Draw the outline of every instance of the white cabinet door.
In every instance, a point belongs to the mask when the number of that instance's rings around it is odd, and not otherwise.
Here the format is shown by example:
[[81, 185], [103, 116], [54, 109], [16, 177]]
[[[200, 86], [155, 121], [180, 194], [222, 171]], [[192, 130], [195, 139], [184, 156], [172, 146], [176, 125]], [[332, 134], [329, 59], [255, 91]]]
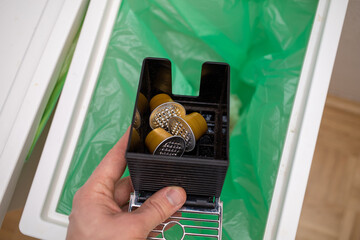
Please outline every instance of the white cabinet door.
[[0, 2], [0, 28], [2, 35], [0, 41], [0, 131], [0, 225], [6, 212], [21, 170], [33, 140], [36, 130], [49, 97], [54, 87], [62, 63], [74, 37], [80, 25], [86, 9], [87, 1], [83, 0], [38, 0], [34, 1], [13, 0]]
[[[65, 239], [68, 220], [68, 216], [56, 213], [56, 207], [62, 187], [71, 159], [72, 153], [75, 147], [81, 128], [83, 120], [86, 114], [87, 105], [89, 104], [93, 89], [95, 85], [115, 19], [119, 9], [121, 0], [92, 0], [88, 7], [78, 42], [62, 93], [52, 123], [37, 170], [23, 214], [20, 224], [20, 229], [24, 234], [43, 239]], [[71, 4], [73, 0], [69, 0], [69, 9]]]

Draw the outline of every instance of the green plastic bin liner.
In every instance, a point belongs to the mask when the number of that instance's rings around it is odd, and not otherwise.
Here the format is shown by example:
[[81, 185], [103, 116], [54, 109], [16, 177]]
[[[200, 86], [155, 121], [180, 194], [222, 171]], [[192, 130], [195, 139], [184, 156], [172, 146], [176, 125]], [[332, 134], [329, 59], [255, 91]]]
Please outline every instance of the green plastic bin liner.
[[245, 0], [239, 1], [195, 0], [153, 0], [149, 1], [131, 0], [123, 0], [115, 23], [101, 71], [76, 148], [58, 204], [57, 211], [64, 214], [70, 214], [74, 194], [85, 182], [107, 152], [123, 134], [130, 124], [139, 80], [142, 62], [145, 57], [163, 57], [171, 60], [173, 69], [173, 91], [178, 94], [197, 95], [199, 90], [201, 65], [205, 61], [227, 62], [231, 68], [231, 109], [230, 164], [221, 197], [224, 203], [223, 239], [261, 239], [263, 236], [292, 107], [317, 6], [317, 0]]

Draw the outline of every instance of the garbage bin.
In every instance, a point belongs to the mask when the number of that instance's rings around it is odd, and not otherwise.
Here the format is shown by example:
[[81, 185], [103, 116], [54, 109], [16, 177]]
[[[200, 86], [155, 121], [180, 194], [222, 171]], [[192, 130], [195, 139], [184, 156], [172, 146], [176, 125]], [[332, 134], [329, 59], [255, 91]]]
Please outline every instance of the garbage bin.
[[230, 163], [221, 197], [224, 203], [223, 239], [292, 239], [295, 235], [315, 143], [346, 8], [347, 2], [339, 1], [275, 1], [195, 2], [180, 1], [175, 2], [99, 1], [95, 0], [90, 3], [73, 60], [23, 215], [20, 226], [24, 233], [41, 238], [64, 239], [73, 196], [76, 191], [86, 180], [105, 154], [129, 126], [143, 57], [166, 57], [172, 61], [173, 93], [187, 95], [197, 95], [199, 91], [200, 67], [204, 61], [219, 61], [228, 63], [231, 67], [230, 124]]

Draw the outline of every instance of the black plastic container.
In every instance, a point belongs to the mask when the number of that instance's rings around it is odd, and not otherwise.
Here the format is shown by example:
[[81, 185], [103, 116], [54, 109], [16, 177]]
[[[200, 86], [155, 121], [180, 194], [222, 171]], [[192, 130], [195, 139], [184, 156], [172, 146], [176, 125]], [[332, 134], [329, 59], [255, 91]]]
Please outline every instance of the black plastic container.
[[[150, 154], [145, 145], [145, 138], [150, 131], [149, 121], [150, 109], [143, 113], [140, 129], [138, 129], [141, 141], [135, 149], [130, 149], [130, 143], [127, 148], [126, 157], [134, 189], [140, 193], [140, 199], [144, 200], [155, 192], [166, 186], [181, 186], [186, 190], [188, 197], [185, 205], [209, 207], [214, 206], [214, 200], [220, 196], [229, 163], [229, 89], [230, 69], [228, 64], [213, 62], [205, 62], [202, 67], [200, 89], [199, 96], [181, 96], [172, 94], [171, 63], [168, 59], [146, 58], [143, 62], [136, 101], [137, 106], [139, 91], [149, 100], [158, 93], [168, 93], [174, 101], [181, 103], [185, 108], [187, 113], [198, 112], [203, 115], [208, 125], [208, 132], [197, 141], [195, 149], [190, 152], [185, 152], [182, 157], [171, 157]], [[132, 123], [134, 122], [136, 107], [135, 108]], [[129, 144], [132, 137], [130, 133]]]

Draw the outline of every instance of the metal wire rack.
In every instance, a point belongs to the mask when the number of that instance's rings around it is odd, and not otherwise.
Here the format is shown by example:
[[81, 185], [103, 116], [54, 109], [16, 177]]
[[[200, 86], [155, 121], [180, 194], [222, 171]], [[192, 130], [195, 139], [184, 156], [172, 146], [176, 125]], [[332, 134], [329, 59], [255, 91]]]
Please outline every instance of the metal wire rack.
[[[153, 230], [151, 235], [156, 235], [155, 237], [153, 236], [148, 237], [147, 239], [152, 240], [166, 240], [165, 233], [166, 230], [169, 225], [179, 225], [183, 232], [179, 234], [182, 240], [186, 239], [187, 236], [192, 237], [192, 239], [215, 239], [222, 240], [222, 215], [223, 207], [222, 203], [219, 198], [215, 198], [215, 207], [211, 209], [207, 208], [197, 207], [191, 207], [187, 206], [183, 207], [172, 216], [166, 221]], [[142, 203], [138, 199], [139, 194], [135, 192], [131, 194], [129, 205], [129, 212], [134, 211], [135, 209], [140, 207]]]

